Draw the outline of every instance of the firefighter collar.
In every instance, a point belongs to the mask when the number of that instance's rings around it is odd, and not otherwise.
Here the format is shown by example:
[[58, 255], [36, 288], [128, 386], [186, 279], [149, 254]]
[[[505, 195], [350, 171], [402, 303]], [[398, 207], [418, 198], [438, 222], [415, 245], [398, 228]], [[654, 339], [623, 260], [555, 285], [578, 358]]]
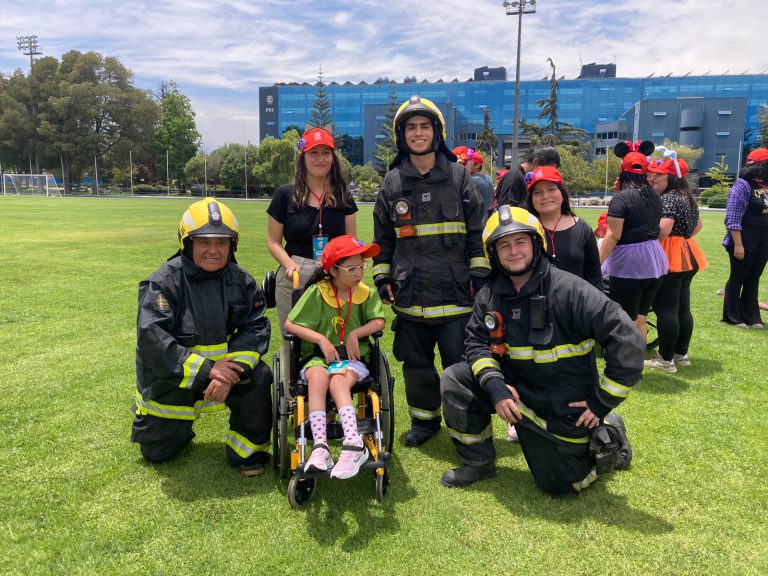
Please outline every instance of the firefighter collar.
[[[333, 288], [329, 280], [323, 280], [317, 283], [318, 289], [323, 299], [327, 304], [335, 309], [337, 306]], [[352, 295], [352, 301], [353, 305], [358, 305], [366, 302], [370, 295], [370, 288], [361, 282], [356, 288]]]

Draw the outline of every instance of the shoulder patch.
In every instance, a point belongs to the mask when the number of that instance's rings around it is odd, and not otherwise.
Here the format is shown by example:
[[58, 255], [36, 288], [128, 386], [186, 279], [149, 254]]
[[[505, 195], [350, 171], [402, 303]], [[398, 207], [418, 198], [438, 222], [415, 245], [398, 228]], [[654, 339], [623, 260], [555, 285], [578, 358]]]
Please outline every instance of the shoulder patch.
[[159, 293], [155, 299], [154, 304], [155, 309], [160, 312], [167, 312], [171, 310], [171, 306], [170, 303], [163, 293]]

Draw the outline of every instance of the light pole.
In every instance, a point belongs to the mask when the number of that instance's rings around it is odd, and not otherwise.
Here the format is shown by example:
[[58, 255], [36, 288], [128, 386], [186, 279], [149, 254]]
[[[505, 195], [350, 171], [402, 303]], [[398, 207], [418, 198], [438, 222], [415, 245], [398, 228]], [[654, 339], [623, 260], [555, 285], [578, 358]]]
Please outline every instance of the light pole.
[[506, 15], [518, 16], [518, 28], [517, 47], [516, 64], [515, 87], [514, 109], [513, 126], [513, 149], [512, 153], [514, 162], [517, 162], [518, 154], [519, 107], [520, 83], [520, 61], [522, 20], [523, 14], [532, 14], [536, 12], [536, 0], [505, 0], [503, 5], [506, 9]]
[[[34, 56], [40, 55], [43, 53], [38, 50], [38, 37], [35, 35], [30, 35], [28, 36], [17, 36], [17, 44], [18, 48], [24, 55], [28, 55], [30, 59], [30, 81], [32, 78]], [[37, 149], [37, 142], [35, 137], [35, 169], [36, 173], [40, 173], [39, 161]], [[36, 129], [37, 118], [34, 100], [31, 101], [32, 113]], [[30, 174], [32, 170], [30, 166]]]

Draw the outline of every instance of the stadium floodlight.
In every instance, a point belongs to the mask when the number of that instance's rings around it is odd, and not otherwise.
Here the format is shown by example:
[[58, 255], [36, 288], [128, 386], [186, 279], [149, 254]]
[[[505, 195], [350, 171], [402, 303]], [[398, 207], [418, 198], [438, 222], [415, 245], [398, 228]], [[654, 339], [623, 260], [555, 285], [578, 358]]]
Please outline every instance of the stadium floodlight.
[[24, 55], [28, 55], [30, 58], [30, 74], [31, 76], [34, 59], [35, 56], [44, 54], [38, 50], [39, 46], [38, 41], [38, 37], [35, 35], [30, 35], [28, 36], [17, 36], [17, 44], [18, 48]]
[[[518, 28], [515, 81], [515, 92], [514, 103], [512, 157], [515, 162], [518, 160], [519, 126], [519, 109], [520, 87], [520, 65], [521, 43], [522, 19], [523, 14], [532, 14], [536, 12], [536, 0], [505, 0], [503, 4], [506, 9], [506, 14], [512, 16], [518, 16]], [[514, 165], [510, 167], [514, 169]]]

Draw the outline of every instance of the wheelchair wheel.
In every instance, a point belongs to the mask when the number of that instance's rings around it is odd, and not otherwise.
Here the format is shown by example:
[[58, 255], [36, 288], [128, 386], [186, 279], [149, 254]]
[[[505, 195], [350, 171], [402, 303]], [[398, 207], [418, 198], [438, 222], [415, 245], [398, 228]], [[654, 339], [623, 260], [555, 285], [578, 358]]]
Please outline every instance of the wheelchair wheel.
[[376, 491], [376, 497], [378, 502], [383, 502], [388, 492], [389, 480], [389, 475], [386, 469], [383, 474], [377, 474], [374, 472], [375, 477]]
[[288, 418], [289, 410], [288, 401], [283, 392], [282, 384], [279, 378], [281, 366], [281, 362], [278, 356], [274, 354], [273, 359], [273, 427], [272, 431], [273, 437], [273, 465], [274, 469], [282, 479], [288, 476], [289, 470], [289, 465], [290, 451], [288, 447]]
[[308, 478], [300, 479], [298, 476], [294, 475], [291, 479], [288, 486], [288, 497], [291, 507], [295, 509], [300, 508], [307, 504], [311, 499], [313, 497], [316, 485], [316, 480], [313, 478]]
[[394, 443], [395, 425], [395, 414], [393, 402], [394, 379], [392, 378], [388, 360], [385, 354], [381, 352], [379, 354], [379, 381], [381, 385], [381, 423], [383, 435], [383, 444], [384, 448], [387, 452], [392, 453]]

